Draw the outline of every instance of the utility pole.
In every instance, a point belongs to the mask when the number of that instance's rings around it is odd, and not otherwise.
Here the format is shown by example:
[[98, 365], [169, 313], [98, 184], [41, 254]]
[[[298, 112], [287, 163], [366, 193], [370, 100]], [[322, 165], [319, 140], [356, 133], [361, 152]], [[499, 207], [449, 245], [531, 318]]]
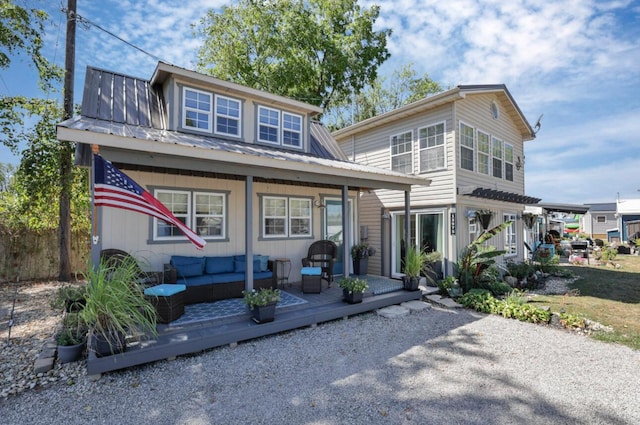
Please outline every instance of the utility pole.
[[[72, 161], [73, 147], [70, 141], [60, 141], [60, 183], [61, 187], [59, 201], [59, 281], [67, 281], [71, 280], [71, 222], [70, 205], [72, 181]], [[74, 105], [74, 78], [75, 56], [76, 12], [77, 7], [76, 0], [68, 0], [66, 15], [67, 15], [65, 55], [65, 74], [63, 92], [63, 104], [64, 110], [63, 121], [72, 118]]]

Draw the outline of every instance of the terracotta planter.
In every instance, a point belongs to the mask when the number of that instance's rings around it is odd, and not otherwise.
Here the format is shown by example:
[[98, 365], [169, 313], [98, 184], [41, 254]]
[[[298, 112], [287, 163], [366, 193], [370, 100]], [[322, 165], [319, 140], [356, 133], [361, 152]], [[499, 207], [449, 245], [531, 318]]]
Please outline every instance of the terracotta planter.
[[252, 319], [255, 322], [259, 324], [266, 323], [274, 321], [275, 317], [276, 302], [271, 304], [269, 304], [262, 306], [256, 306], [251, 309]]
[[344, 289], [343, 290], [343, 297], [345, 302], [352, 304], [361, 303], [363, 299], [363, 293], [361, 292], [349, 292], [348, 290]]

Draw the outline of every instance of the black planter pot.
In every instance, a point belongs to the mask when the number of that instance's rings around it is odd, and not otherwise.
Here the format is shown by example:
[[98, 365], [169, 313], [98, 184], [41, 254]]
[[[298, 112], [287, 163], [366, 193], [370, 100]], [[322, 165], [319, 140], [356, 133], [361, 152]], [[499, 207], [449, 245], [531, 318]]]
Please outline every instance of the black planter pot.
[[363, 299], [363, 293], [361, 292], [349, 292], [348, 290], [344, 289], [343, 290], [343, 297], [345, 302], [352, 304], [361, 303]]
[[94, 352], [97, 357], [103, 357], [124, 352], [126, 348], [125, 334], [118, 332], [117, 333], [105, 335], [101, 334], [91, 334], [89, 341], [89, 347]]
[[276, 303], [271, 303], [273, 304], [268, 304], [264, 306], [256, 306], [251, 309], [252, 319], [255, 322], [259, 324], [266, 323], [274, 321], [275, 315]]
[[87, 343], [83, 342], [75, 345], [65, 346], [57, 346], [57, 356], [60, 363], [67, 363], [74, 362], [80, 359], [84, 350], [86, 344]]
[[353, 264], [354, 274], [357, 275], [367, 275], [368, 273], [368, 258], [355, 258], [357, 259], [353, 259]]
[[477, 217], [483, 229], [483, 230], [487, 230], [489, 227], [491, 221], [492, 215], [490, 214], [481, 214], [483, 215], [478, 215]]
[[407, 277], [405, 276], [404, 280], [403, 278], [404, 289], [408, 291], [415, 291], [419, 290], [419, 287], [420, 277]]

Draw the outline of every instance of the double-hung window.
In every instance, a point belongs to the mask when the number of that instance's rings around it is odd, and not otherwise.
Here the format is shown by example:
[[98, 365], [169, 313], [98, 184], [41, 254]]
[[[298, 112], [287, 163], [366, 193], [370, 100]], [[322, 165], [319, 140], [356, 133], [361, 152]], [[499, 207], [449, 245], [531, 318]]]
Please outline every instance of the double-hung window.
[[477, 164], [478, 172], [486, 175], [490, 175], [490, 161], [491, 153], [490, 136], [482, 131], [478, 130], [477, 133], [478, 140], [477, 147], [478, 145], [477, 154]]
[[496, 138], [492, 138], [492, 176], [498, 178], [502, 178], [503, 160], [503, 142]]
[[261, 142], [287, 147], [302, 148], [302, 116], [282, 111], [276, 109], [258, 106], [258, 141]]
[[420, 172], [426, 172], [445, 168], [445, 145], [444, 141], [445, 137], [445, 126], [443, 122], [429, 127], [422, 128], [418, 130], [420, 161]]
[[504, 232], [505, 238], [504, 247], [505, 251], [505, 256], [515, 256], [517, 253], [517, 243], [516, 222], [516, 218], [515, 214], [505, 213], [503, 217], [504, 222], [511, 222], [510, 226], [507, 227]]
[[505, 180], [512, 181], [514, 180], [513, 167], [514, 167], [513, 162], [513, 156], [514, 158], [513, 150], [513, 146], [509, 144], [505, 143], [504, 146], [504, 160], [505, 176]]
[[460, 123], [460, 165], [462, 169], [465, 169], [470, 171], [474, 171], [475, 132], [473, 128], [462, 123]]
[[413, 174], [413, 157], [412, 152], [413, 148], [412, 133], [413, 132], [409, 131], [391, 137], [390, 143], [391, 151], [391, 170], [407, 174]]
[[241, 119], [241, 105], [240, 101], [225, 96], [215, 95], [215, 118], [216, 122], [215, 127], [215, 132], [218, 134], [240, 137]]
[[312, 201], [308, 198], [298, 198], [282, 196], [262, 196], [262, 237], [269, 238], [308, 237], [312, 235]]
[[[180, 190], [154, 189], [154, 195], [175, 217], [197, 233], [201, 237], [208, 240], [226, 238], [226, 217], [227, 213], [226, 204], [227, 193], [205, 192], [196, 192]], [[158, 241], [186, 240], [186, 236], [175, 226], [157, 218], [153, 218], [153, 240]]]
[[183, 119], [182, 124], [184, 128], [197, 130], [211, 132], [212, 128], [212, 94], [198, 90], [189, 88], [184, 88], [183, 93]]

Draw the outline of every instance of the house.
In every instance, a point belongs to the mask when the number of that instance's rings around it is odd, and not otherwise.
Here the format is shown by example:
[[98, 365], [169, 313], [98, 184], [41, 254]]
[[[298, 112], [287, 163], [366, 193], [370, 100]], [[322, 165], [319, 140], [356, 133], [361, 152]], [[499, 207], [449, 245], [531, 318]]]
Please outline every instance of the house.
[[582, 218], [582, 224], [584, 232], [590, 235], [592, 239], [608, 240], [608, 234], [610, 230], [617, 227], [616, 208], [616, 203], [593, 203], [589, 204], [586, 204], [589, 208]]
[[638, 223], [640, 219], [640, 199], [618, 199], [616, 202], [616, 227], [619, 229], [618, 240], [620, 242], [628, 243], [640, 229]]
[[[321, 108], [295, 100], [225, 81], [190, 70], [159, 62], [151, 78], [147, 80], [89, 67], [87, 71], [80, 115], [58, 124], [58, 139], [89, 146], [161, 201], [171, 212], [207, 242], [203, 250], [199, 252], [177, 228], [158, 219], [126, 210], [102, 207], [94, 208], [92, 259], [97, 264], [101, 250], [109, 248], [122, 249], [145, 261], [147, 269], [161, 271], [172, 255], [217, 256], [255, 253], [290, 260], [290, 268], [284, 272], [292, 280], [300, 280], [301, 261], [313, 240], [333, 239], [340, 247], [335, 273], [344, 273], [344, 264], [350, 264], [349, 248], [359, 236], [360, 199], [366, 191], [383, 189], [405, 199], [413, 187], [427, 188], [428, 176], [407, 174], [348, 161], [336, 146], [326, 128], [313, 120], [322, 112]], [[252, 288], [251, 265], [247, 264], [246, 289]]]
[[506, 251], [504, 258], [517, 261], [525, 257], [522, 214], [525, 205], [536, 204], [540, 199], [525, 195], [525, 142], [535, 139], [535, 133], [505, 85], [462, 85], [331, 133], [349, 159], [360, 164], [382, 168], [409, 176], [423, 176], [431, 181], [430, 186], [415, 186], [410, 193], [410, 212], [408, 220], [402, 192], [371, 188], [360, 193], [360, 225], [370, 242], [382, 254], [370, 259], [370, 271], [395, 278], [402, 275], [403, 234], [410, 233], [410, 244], [443, 254], [445, 271], [451, 273], [451, 261], [456, 261], [459, 251], [477, 237], [482, 230], [478, 213], [485, 209], [491, 212], [490, 227], [506, 221], [512, 221], [511, 227], [492, 239], [491, 244]]

